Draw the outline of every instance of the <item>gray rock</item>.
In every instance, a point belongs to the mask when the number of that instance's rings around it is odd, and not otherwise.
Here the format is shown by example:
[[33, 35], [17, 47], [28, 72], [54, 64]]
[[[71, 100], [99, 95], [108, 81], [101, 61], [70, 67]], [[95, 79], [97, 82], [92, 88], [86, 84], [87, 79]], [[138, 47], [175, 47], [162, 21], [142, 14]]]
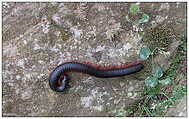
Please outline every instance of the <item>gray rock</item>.
[[[136, 74], [119, 78], [101, 79], [83, 74], [74, 73], [70, 73], [71, 81], [71, 88], [67, 91], [63, 93], [53, 92], [49, 87], [48, 81], [49, 73], [58, 65], [68, 60], [77, 60], [90, 62], [103, 65], [117, 65], [135, 60], [138, 58], [139, 49], [146, 44], [142, 43], [142, 38], [136, 30], [137, 25], [133, 31], [133, 24], [126, 22], [125, 16], [128, 12], [129, 3], [43, 3], [20, 3], [4, 2], [3, 5], [3, 87], [3, 116], [114, 116], [117, 109], [131, 105], [136, 101], [140, 94], [130, 93], [126, 96], [123, 95], [129, 91], [143, 89], [143, 81], [136, 80], [139, 74]], [[173, 3], [141, 3], [140, 6], [142, 11], [152, 15], [150, 22], [154, 21], [153, 24], [146, 24], [143, 26], [152, 27], [158, 23], [168, 23], [169, 21], [174, 22], [178, 15], [185, 17], [184, 9], [186, 4], [184, 3], [177, 4]], [[168, 15], [167, 19], [161, 19], [164, 15]], [[183, 28], [176, 24], [175, 27]], [[140, 30], [144, 28], [141, 26]]]

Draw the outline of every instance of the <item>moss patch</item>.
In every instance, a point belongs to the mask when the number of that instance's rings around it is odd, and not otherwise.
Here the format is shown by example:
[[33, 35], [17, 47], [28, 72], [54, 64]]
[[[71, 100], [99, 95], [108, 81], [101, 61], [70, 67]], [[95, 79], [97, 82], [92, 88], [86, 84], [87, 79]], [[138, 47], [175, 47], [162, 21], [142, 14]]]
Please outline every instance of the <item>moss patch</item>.
[[173, 38], [175, 38], [175, 36], [172, 28], [167, 27], [164, 25], [157, 25], [156, 27], [149, 29], [148, 29], [144, 35], [143, 39], [147, 46], [152, 50], [157, 47], [161, 48], [165, 48], [166, 51], [169, 45], [172, 41]]

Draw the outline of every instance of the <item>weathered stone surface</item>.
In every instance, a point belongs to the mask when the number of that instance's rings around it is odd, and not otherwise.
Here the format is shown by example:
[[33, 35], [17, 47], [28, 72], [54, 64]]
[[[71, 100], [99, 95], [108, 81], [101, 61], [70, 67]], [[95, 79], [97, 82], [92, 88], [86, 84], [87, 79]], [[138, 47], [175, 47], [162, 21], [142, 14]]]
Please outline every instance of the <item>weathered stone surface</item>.
[[186, 96], [181, 99], [182, 100], [177, 101], [177, 103], [168, 109], [168, 111], [166, 115], [166, 116], [170, 117], [174, 117], [178, 116], [183, 117], [187, 117], [187, 97]]
[[[48, 81], [49, 73], [58, 65], [68, 60], [74, 60], [87, 61], [104, 65], [118, 65], [122, 63], [129, 62], [137, 59], [140, 48], [145, 45], [142, 41], [142, 37], [139, 35], [138, 30], [142, 30], [148, 27], [153, 27], [159, 24], [171, 24], [176, 31], [182, 32], [182, 24], [174, 24], [178, 18], [186, 19], [186, 4], [182, 3], [140, 3], [141, 11], [150, 15], [150, 21], [140, 26], [126, 22], [125, 16], [128, 12], [130, 3], [44, 3], [3, 3], [3, 89], [3, 115], [6, 116], [112, 116], [116, 114], [116, 110], [133, 104], [140, 95], [133, 93], [128, 93], [126, 97], [124, 94], [129, 91], [138, 90], [143, 89], [143, 81], [136, 80], [137, 74], [118, 78], [104, 79], [100, 79], [87, 75], [75, 73], [71, 73], [71, 88], [67, 91], [63, 93], [58, 93], [54, 92], [49, 88]], [[171, 50], [174, 51], [176, 47]]]

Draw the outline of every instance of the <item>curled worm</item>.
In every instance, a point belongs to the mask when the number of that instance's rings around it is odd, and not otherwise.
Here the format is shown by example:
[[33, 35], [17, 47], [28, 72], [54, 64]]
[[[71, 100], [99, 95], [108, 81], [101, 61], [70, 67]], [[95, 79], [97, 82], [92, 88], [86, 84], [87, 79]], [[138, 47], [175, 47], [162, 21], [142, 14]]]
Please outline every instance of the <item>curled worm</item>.
[[141, 62], [143, 61], [137, 61], [127, 64], [116, 66], [106, 66], [106, 67], [94, 64], [88, 62], [84, 62], [72, 61], [70, 62], [66, 62], [56, 67], [50, 75], [49, 80], [49, 84], [52, 90], [55, 91], [60, 92], [64, 91], [66, 84], [69, 78], [68, 77], [67, 73], [72, 72], [79, 72], [88, 74], [92, 76], [94, 76], [100, 78], [107, 78], [118, 77], [127, 75], [140, 71], [144, 66]]

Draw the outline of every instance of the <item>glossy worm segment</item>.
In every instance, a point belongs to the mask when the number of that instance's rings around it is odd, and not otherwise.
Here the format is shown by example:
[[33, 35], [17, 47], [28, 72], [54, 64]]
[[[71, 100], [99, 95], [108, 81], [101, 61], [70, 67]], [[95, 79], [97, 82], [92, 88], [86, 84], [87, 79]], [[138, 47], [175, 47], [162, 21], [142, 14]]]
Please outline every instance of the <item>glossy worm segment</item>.
[[145, 66], [140, 62], [142, 61], [136, 61], [132, 63], [122, 65], [118, 66], [106, 66], [106, 67], [94, 64], [93, 64], [86, 62], [80, 63], [82, 62], [75, 61], [71, 61], [73, 62], [67, 62], [60, 65], [56, 67], [50, 75], [49, 79], [49, 83], [50, 87], [53, 91], [61, 92], [64, 91], [66, 84], [69, 78], [68, 77], [67, 73], [72, 72], [79, 72], [88, 74], [92, 76], [94, 76], [100, 78], [107, 78], [118, 77], [128, 75], [139, 71]]

